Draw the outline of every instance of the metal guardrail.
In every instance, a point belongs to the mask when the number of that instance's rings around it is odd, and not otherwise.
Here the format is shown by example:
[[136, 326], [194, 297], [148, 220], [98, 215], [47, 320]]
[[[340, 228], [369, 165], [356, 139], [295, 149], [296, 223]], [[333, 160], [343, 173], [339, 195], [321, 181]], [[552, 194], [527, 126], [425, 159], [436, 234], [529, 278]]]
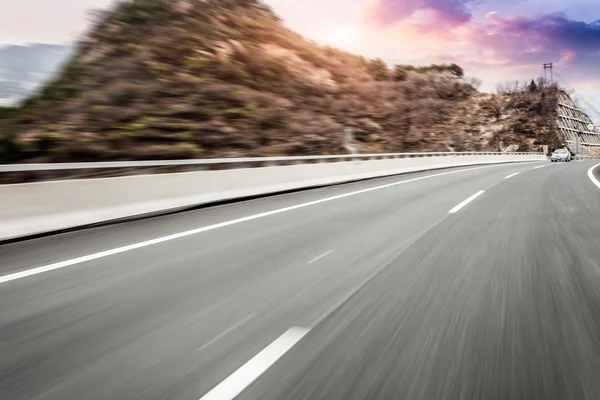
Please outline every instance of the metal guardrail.
[[277, 165], [277, 163], [300, 163], [310, 161], [348, 161], [405, 158], [452, 156], [495, 155], [543, 155], [543, 153], [533, 153], [485, 152], [426, 152], [422, 153], [396, 153], [329, 155], [317, 156], [277, 157], [259, 157], [237, 158], [169, 160], [143, 161], [88, 162], [84, 163], [58, 163], [36, 164], [10, 164], [0, 165], [0, 173], [17, 172], [48, 171], [56, 171], [94, 169], [144, 168], [159, 167], [193, 166], [212, 165], [225, 165], [230, 164], [234, 165], [255, 164]]

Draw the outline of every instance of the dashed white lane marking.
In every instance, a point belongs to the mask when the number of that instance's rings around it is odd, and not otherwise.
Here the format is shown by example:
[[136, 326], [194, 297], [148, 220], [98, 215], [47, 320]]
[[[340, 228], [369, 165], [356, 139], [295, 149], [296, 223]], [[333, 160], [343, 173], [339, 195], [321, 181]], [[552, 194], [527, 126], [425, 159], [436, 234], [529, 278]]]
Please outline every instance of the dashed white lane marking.
[[597, 164], [589, 169], [588, 172], [588, 176], [592, 182], [593, 183], [600, 189], [600, 182], [594, 175], [594, 169], [600, 167], [600, 164]]
[[538, 169], [546, 167], [546, 165], [541, 165], [543, 166], [539, 166], [532, 169]]
[[285, 333], [233, 373], [201, 398], [199, 400], [232, 400], [237, 396], [261, 375], [309, 332], [309, 328], [293, 327]]
[[201, 351], [207, 348], [238, 328], [246, 323], [250, 320], [255, 317], [256, 314], [250, 314], [250, 315], [240, 321], [224, 331], [208, 342], [204, 344], [204, 345], [197, 349], [197, 351]]
[[504, 179], [509, 179], [520, 174], [520, 172], [518, 172], [513, 174], [512, 174], [505, 177]]
[[308, 264], [312, 264], [316, 262], [329, 255], [335, 251], [334, 249], [331, 249], [320, 255], [314, 258], [308, 262]]
[[388, 184], [343, 194], [300, 204], [223, 222], [162, 237], [104, 251], [55, 263], [26, 270], [2, 276], [0, 276], [0, 284], [31, 276], [48, 272], [83, 263], [118, 254], [174, 240], [233, 225], [257, 219], [303, 208], [348, 197], [409, 183], [442, 176], [488, 168], [492, 168], [504, 166], [503, 164], [493, 165], [464, 169], [435, 174]]
[[486, 192], [483, 190], [478, 192], [461, 203], [449, 211], [450, 214], [455, 214], [471, 202]]

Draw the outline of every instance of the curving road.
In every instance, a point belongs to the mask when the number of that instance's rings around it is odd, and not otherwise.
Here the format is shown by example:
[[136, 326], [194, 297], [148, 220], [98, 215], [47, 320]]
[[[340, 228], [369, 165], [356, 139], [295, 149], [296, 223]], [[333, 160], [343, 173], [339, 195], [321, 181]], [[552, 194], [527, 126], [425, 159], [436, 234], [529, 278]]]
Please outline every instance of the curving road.
[[405, 175], [323, 188], [81, 231], [0, 246], [0, 399], [180, 399], [185, 400], [270, 399], [292, 400], [381, 399], [600, 399], [600, 190], [587, 175], [594, 161], [565, 164], [535, 163], [464, 168]]

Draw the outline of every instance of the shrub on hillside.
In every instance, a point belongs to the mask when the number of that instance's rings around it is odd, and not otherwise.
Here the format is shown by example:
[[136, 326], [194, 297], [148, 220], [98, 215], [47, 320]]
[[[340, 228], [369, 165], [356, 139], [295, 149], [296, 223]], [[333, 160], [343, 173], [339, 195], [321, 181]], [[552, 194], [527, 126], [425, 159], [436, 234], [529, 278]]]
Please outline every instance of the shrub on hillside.
[[9, 163], [21, 161], [25, 156], [25, 151], [22, 145], [19, 143], [14, 135], [5, 135], [0, 137], [0, 163]]
[[384, 81], [389, 79], [390, 72], [388, 67], [386, 63], [381, 59], [377, 58], [368, 62], [367, 66], [367, 70], [370, 75], [376, 80]]
[[408, 78], [408, 73], [406, 69], [401, 66], [397, 65], [394, 68], [394, 80], [397, 81], [404, 81]]
[[149, 23], [156, 20], [165, 20], [170, 16], [171, 8], [166, 0], [128, 0], [119, 2], [115, 10], [115, 15], [118, 21], [130, 24], [142, 24]]
[[443, 65], [432, 64], [429, 66], [416, 66], [399, 64], [395, 66], [395, 73], [402, 75], [402, 71], [407, 72], [414, 72], [424, 74], [435, 72], [439, 73], [448, 72], [455, 76], [460, 77], [464, 77], [464, 71], [461, 67], [456, 64], [441, 64]]

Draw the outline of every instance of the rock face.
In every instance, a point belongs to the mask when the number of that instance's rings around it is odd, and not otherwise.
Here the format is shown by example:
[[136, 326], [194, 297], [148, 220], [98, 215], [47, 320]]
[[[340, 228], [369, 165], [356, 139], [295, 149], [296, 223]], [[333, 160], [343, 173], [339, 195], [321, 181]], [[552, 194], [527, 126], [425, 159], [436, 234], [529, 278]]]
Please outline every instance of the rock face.
[[[492, 96], [480, 94], [455, 65], [423, 67], [398, 66], [394, 73], [380, 60], [370, 60], [332, 48], [322, 47], [285, 28], [269, 8], [258, 0], [131, 0], [118, 3], [113, 10], [99, 15], [94, 27], [80, 42], [73, 56], [56, 79], [17, 108], [0, 108], [0, 162], [45, 161], [62, 161], [325, 154], [346, 153], [345, 131], [352, 129], [352, 147], [361, 152], [447, 151], [449, 144], [457, 150], [497, 150], [500, 140], [508, 146], [517, 144], [520, 150], [538, 150], [538, 145], [551, 143], [554, 128], [541, 119], [529, 118], [537, 112], [530, 103], [520, 105], [515, 94]], [[543, 92], [530, 94], [534, 102]]]
[[535, 90], [531, 90], [527, 86], [515, 87], [497, 94], [477, 94], [458, 106], [448, 128], [453, 128], [455, 133], [452, 137], [459, 146], [465, 149], [482, 148], [498, 151], [542, 151], [542, 146], [547, 144], [551, 150], [565, 143], [557, 128], [557, 121], [558, 87], [540, 81]]

